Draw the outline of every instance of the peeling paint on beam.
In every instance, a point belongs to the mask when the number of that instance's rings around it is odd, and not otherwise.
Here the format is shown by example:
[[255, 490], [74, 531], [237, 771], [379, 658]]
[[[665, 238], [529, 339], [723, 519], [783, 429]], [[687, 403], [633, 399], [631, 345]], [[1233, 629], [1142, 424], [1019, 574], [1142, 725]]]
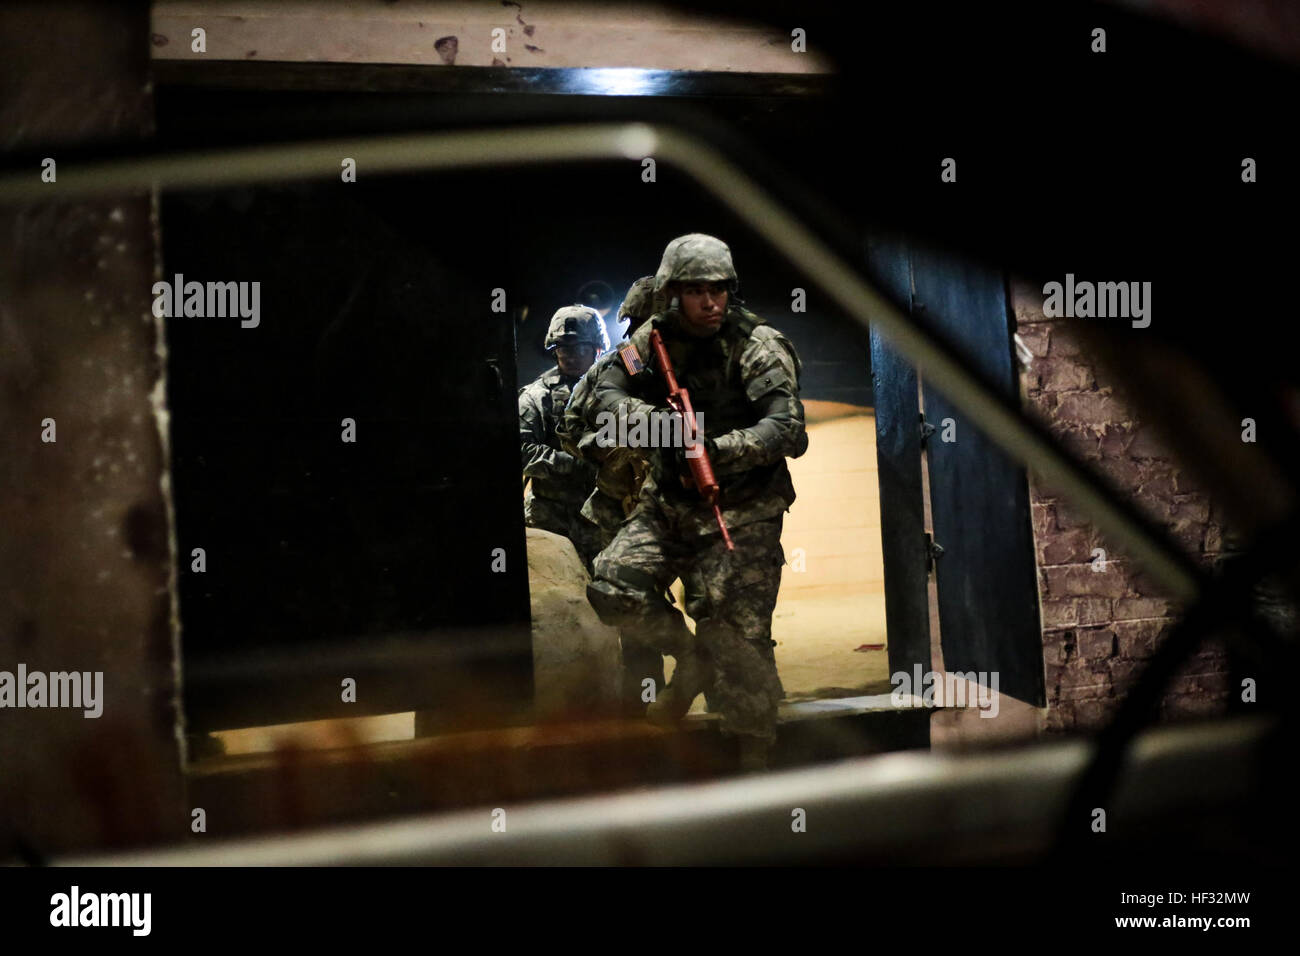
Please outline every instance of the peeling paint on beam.
[[[814, 36], [807, 52], [793, 52], [790, 32], [741, 20], [701, 16], [647, 4], [603, 4], [595, 14], [589, 6], [562, 2], [531, 2], [501, 6], [478, 3], [405, 3], [394, 6], [376, 2], [342, 7], [327, 4], [172, 2], [154, 4], [151, 51], [156, 60], [255, 60], [474, 66], [636, 68], [640, 69], [780, 73], [831, 73], [831, 61], [817, 52]], [[206, 33], [206, 53], [192, 51], [191, 29], [202, 26]], [[493, 29], [504, 30], [505, 51], [493, 49]]]

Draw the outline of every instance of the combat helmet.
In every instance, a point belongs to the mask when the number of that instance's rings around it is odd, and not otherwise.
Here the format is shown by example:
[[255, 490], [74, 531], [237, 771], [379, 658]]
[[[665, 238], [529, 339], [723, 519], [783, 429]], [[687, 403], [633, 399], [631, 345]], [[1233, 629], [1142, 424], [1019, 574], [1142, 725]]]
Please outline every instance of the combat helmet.
[[578, 345], [583, 344], [596, 347], [601, 353], [609, 348], [609, 343], [603, 320], [595, 310], [582, 305], [571, 305], [559, 308], [551, 318], [544, 344], [545, 349], [550, 352], [560, 345]]
[[653, 300], [655, 276], [645, 276], [635, 281], [629, 289], [618, 311], [618, 318], [629, 322], [628, 330], [629, 334], [655, 312]]
[[668, 283], [696, 281], [708, 282], [727, 281], [729, 291], [736, 292], [738, 282], [729, 247], [719, 239], [705, 234], [693, 233], [674, 238], [666, 247], [659, 267], [654, 278], [654, 290], [656, 294], [662, 293]]

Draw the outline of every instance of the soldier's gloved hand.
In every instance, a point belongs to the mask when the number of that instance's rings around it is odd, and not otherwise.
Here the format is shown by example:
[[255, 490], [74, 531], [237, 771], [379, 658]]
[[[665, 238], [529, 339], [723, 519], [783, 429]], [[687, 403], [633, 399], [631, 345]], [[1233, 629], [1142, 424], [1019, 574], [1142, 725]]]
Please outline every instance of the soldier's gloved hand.
[[716, 474], [720, 469], [725, 473], [736, 469], [728, 467], [736, 460], [744, 439], [737, 430], [707, 440], [706, 446]]
[[713, 457], [715, 446], [711, 439], [705, 437], [702, 441], [698, 441], [688, 444], [684, 451], [684, 458], [687, 463], [693, 460], [696, 460], [707, 455], [711, 461]]

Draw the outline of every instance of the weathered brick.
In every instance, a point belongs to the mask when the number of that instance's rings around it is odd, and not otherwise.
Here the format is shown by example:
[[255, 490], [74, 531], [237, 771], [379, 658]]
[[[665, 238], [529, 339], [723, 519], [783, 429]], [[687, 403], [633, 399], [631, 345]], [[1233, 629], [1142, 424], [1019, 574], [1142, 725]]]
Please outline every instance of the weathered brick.
[[1123, 596], [1134, 597], [1153, 596], [1157, 597], [1166, 595], [1164, 587], [1143, 568], [1136, 564], [1125, 563], [1123, 569], [1128, 585], [1128, 592]]
[[1120, 597], [1125, 596], [1127, 585], [1118, 565], [1111, 563], [1104, 572], [1093, 571], [1090, 564], [1064, 565], [1045, 568], [1051, 594], [1055, 597]]
[[1078, 631], [1077, 641], [1080, 657], [1086, 661], [1094, 661], [1103, 660], [1112, 656], [1116, 649], [1116, 637], [1113, 631], [1106, 628], [1083, 628]]
[[1142, 461], [1140, 469], [1140, 496], [1147, 498], [1158, 498], [1172, 501], [1177, 495], [1174, 469], [1170, 462], [1161, 460]]
[[1098, 437], [1085, 429], [1070, 429], [1061, 431], [1056, 436], [1066, 451], [1074, 457], [1086, 461], [1095, 461], [1101, 458]]
[[1086, 354], [1086, 350], [1080, 342], [1076, 333], [1071, 330], [1067, 324], [1061, 323], [1053, 327], [1052, 342], [1050, 353], [1053, 357], [1064, 356], [1075, 357]]
[[1143, 659], [1151, 657], [1156, 647], [1163, 639], [1169, 625], [1168, 621], [1154, 620], [1116, 622], [1112, 627], [1116, 635], [1118, 646], [1118, 657], [1125, 659]]
[[1044, 299], [1040, 286], [1021, 280], [1013, 280], [1010, 286], [1010, 293], [1013, 311], [1017, 325], [1037, 323], [1051, 320], [1043, 314], [1042, 308]]
[[1054, 505], [1034, 502], [1031, 506], [1033, 529], [1036, 538], [1045, 537], [1055, 530]]
[[1208, 499], [1200, 495], [1189, 494], [1175, 496], [1173, 513], [1174, 517], [1192, 522], [1207, 523], [1210, 519], [1210, 505]]
[[1109, 693], [1112, 683], [1107, 664], [1076, 658], [1069, 661], [1062, 667], [1058, 683], [1062, 699], [1081, 699], [1104, 696]]
[[[1128, 691], [1179, 613], [1157, 582], [1115, 548], [1107, 548], [1107, 570], [1095, 573], [1091, 564], [1093, 547], [1105, 546], [1088, 519], [1056, 499], [1054, 490], [1030, 483], [1042, 602], [1044, 667], [1048, 682], [1048, 707], [1041, 726], [1049, 732], [1103, 725], [1113, 711], [1115, 696]], [[1116, 488], [1131, 495], [1137, 504], [1195, 556], [1227, 549], [1222, 517], [1194, 481], [1175, 466], [1157, 430], [1136, 420], [1122, 387], [1112, 388], [1112, 375], [1095, 366], [1068, 323], [1042, 323], [1040, 290], [1030, 287], [1016, 318], [1033, 317], [1033, 324], [1022, 331], [1022, 340], [1035, 356], [1032, 380], [1037, 392], [1025, 405], [1074, 456], [1092, 463]], [[1167, 714], [1214, 713], [1214, 700], [1230, 694], [1222, 650], [1210, 649], [1196, 654], [1175, 679]]]
[[1116, 457], [1124, 455], [1127, 447], [1132, 438], [1132, 431], [1128, 426], [1111, 424], [1104, 427], [1099, 443], [1099, 450], [1104, 457]]
[[1067, 664], [1077, 660], [1076, 629], [1072, 626], [1064, 629], [1044, 630], [1044, 642], [1057, 644], [1060, 649], [1060, 658], [1063, 663]]
[[1128, 417], [1125, 408], [1109, 394], [1097, 391], [1062, 393], [1056, 411], [1060, 419], [1096, 426], [1124, 422]]
[[1112, 599], [1103, 597], [1089, 597], [1080, 599], [1076, 602], [1078, 623], [1084, 625], [1109, 623], [1114, 619], [1112, 609]]
[[1138, 429], [1128, 450], [1128, 454], [1135, 458], [1170, 458], [1170, 452], [1168, 447], [1159, 436], [1151, 425], [1143, 425]]
[[1139, 506], [1157, 523], [1165, 526], [1169, 525], [1174, 521], [1177, 508], [1176, 502], [1171, 498], [1161, 496], [1144, 491], [1137, 496]]
[[1087, 529], [1078, 528], [1048, 536], [1042, 540], [1040, 550], [1041, 560], [1044, 565], [1055, 565], [1085, 562], [1091, 559], [1092, 535]]
[[1090, 389], [1094, 384], [1092, 375], [1088, 368], [1063, 358], [1059, 359], [1049, 358], [1036, 365], [1036, 370], [1040, 376], [1043, 389], [1056, 392], [1067, 392]]
[[1055, 419], [1054, 411], [1059, 400], [1059, 394], [1043, 392], [1033, 397], [1033, 399], [1027, 402], [1025, 408], [1026, 412], [1036, 417], [1046, 425], [1050, 425]]
[[1114, 603], [1114, 620], [1119, 621], [1149, 618], [1163, 618], [1169, 615], [1169, 602], [1157, 597], [1129, 597], [1117, 599]]
[[1077, 601], [1069, 599], [1042, 600], [1042, 623], [1044, 627], [1072, 626], [1078, 623]]
[[1039, 358], [1047, 356], [1049, 352], [1051, 333], [1051, 326], [1044, 324], [1034, 324], [1016, 333], [1032, 355]]
[[1044, 727], [1045, 732], [1051, 734], [1059, 734], [1067, 732], [1073, 729], [1075, 725], [1073, 706], [1068, 704], [1061, 704], [1056, 707], [1049, 709], [1045, 718]]
[[1099, 461], [1096, 467], [1109, 479], [1111, 484], [1130, 497], [1134, 496], [1139, 490], [1142, 480], [1142, 471], [1138, 462], [1126, 457], [1104, 458]]
[[1111, 663], [1111, 674], [1113, 689], [1118, 694], [1125, 693], [1145, 666], [1142, 662], [1134, 660], [1116, 660]]
[[1188, 552], [1200, 552], [1204, 551], [1205, 525], [1200, 523], [1177, 522], [1171, 530], [1172, 537], [1182, 545]]
[[1057, 527], [1062, 530], [1067, 530], [1079, 527], [1091, 526], [1089, 520], [1080, 513], [1072, 510], [1068, 504], [1061, 502], [1054, 505], [1054, 515]]
[[1108, 678], [1104, 681], [1100, 681], [1089, 684], [1072, 684], [1064, 680], [1060, 686], [1060, 700], [1062, 705], [1068, 702], [1076, 705], [1080, 702], [1084, 701], [1104, 699], [1112, 694], [1112, 685]]
[[1207, 525], [1203, 542], [1203, 548], [1205, 552], [1214, 553], [1224, 550], [1223, 541], [1222, 526], [1212, 522]]

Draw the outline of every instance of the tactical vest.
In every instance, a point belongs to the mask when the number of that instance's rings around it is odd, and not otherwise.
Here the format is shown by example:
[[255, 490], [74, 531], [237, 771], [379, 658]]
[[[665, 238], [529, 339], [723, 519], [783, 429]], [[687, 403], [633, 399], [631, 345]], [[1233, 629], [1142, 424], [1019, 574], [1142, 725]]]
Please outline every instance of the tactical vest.
[[[578, 380], [567, 378], [559, 374], [557, 369], [553, 369], [541, 379], [546, 389], [540, 399], [546, 429], [545, 441], [547, 445], [557, 450], [563, 450], [555, 429]], [[532, 495], [572, 504], [581, 504], [590, 492], [590, 487], [585, 487], [582, 481], [574, 477], [565, 476], [556, 478], [534, 477], [531, 481], [530, 491]]]
[[[740, 360], [755, 327], [763, 323], [762, 319], [743, 309], [733, 307], [728, 309], [723, 325], [717, 334], [707, 338], [694, 338], [675, 329], [671, 320], [656, 324], [663, 336], [679, 384], [689, 392], [692, 406], [700, 420], [706, 438], [720, 436], [734, 429], [752, 427], [762, 417], [746, 395]], [[723, 504], [743, 501], [767, 488], [778, 471], [787, 469], [783, 460], [772, 465], [749, 469], [737, 475], [717, 474]], [[677, 466], [674, 456], [660, 452], [656, 462], [659, 488], [673, 496], [681, 496], [680, 482], [665, 480], [670, 472], [676, 474]], [[656, 377], [652, 400], [658, 405], [664, 402], [663, 381]]]

